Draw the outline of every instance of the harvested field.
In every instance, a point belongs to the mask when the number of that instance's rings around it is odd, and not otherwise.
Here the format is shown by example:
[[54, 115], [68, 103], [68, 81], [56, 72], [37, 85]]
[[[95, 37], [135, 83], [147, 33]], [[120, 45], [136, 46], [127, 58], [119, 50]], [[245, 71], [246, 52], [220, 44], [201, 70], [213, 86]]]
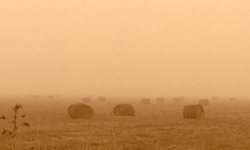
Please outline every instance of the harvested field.
[[[214, 103], [209, 107], [204, 108], [206, 114], [204, 119], [198, 120], [185, 120], [182, 115], [183, 106], [189, 103], [181, 103], [177, 105], [170, 100], [163, 104], [159, 105], [155, 102], [147, 107], [141, 105], [139, 100], [137, 101], [127, 100], [135, 107], [135, 116], [131, 117], [124, 117], [114, 116], [112, 112], [113, 107], [123, 100], [117, 100], [113, 99], [102, 104], [96, 102], [90, 103], [95, 112], [94, 117], [90, 120], [71, 120], [67, 112], [67, 108], [69, 104], [81, 101], [76, 98], [68, 98], [52, 101], [33, 100], [11, 99], [0, 100], [0, 114], [5, 114], [6, 117], [10, 117], [13, 113], [11, 109], [15, 103], [19, 103], [23, 104], [23, 110], [20, 110], [20, 114], [26, 114], [25, 120], [30, 123], [31, 127], [24, 127], [20, 126], [15, 141], [15, 149], [33, 149], [48, 150], [52, 149], [78, 150], [86, 149], [91, 150], [101, 149], [108, 150], [122, 150], [126, 149], [131, 150], [165, 150], [170, 148], [178, 150], [209, 150], [227, 150], [250, 149], [250, 140], [249, 136], [250, 132], [249, 126], [250, 122], [250, 109], [249, 111], [250, 102], [228, 103], [228, 99], [219, 103]], [[0, 135], [0, 147], [6, 150], [11, 149], [11, 140], [9, 136], [5, 135]], [[0, 129], [8, 127], [8, 123], [1, 119]]]

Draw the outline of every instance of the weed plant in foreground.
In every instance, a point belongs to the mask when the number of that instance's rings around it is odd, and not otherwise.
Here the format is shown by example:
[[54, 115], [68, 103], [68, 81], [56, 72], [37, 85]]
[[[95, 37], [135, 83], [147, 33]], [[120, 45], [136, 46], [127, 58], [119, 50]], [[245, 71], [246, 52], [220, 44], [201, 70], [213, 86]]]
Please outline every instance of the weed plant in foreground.
[[[21, 104], [17, 104], [12, 108], [14, 112], [13, 119], [10, 119], [8, 118], [4, 115], [0, 116], [0, 119], [7, 122], [8, 123], [7, 128], [4, 128], [1, 133], [3, 135], [9, 135], [11, 138], [11, 146], [12, 148], [10, 149], [15, 149], [15, 138], [17, 135], [17, 131], [19, 126], [18, 123], [18, 117], [19, 119], [18, 112], [21, 108], [22, 110], [22, 106]], [[27, 122], [24, 122], [20, 124], [23, 126], [29, 127], [31, 125]], [[21, 115], [21, 118], [24, 118], [25, 116], [26, 115]]]

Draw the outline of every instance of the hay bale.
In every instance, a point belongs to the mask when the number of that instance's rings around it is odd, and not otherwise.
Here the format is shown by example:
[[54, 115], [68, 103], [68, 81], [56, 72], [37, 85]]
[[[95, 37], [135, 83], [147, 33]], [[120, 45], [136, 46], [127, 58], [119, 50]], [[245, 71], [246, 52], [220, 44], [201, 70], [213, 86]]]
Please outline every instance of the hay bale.
[[135, 111], [133, 106], [131, 104], [127, 104], [128, 103], [124, 104], [119, 104], [115, 107], [113, 108], [113, 112], [115, 116], [133, 116], [135, 115]]
[[213, 102], [214, 101], [218, 101], [218, 97], [217, 96], [213, 96], [215, 97], [212, 97]]
[[90, 103], [91, 102], [91, 98], [89, 97], [83, 97], [82, 100], [82, 102], [86, 103]]
[[38, 95], [34, 95], [35, 100], [36, 99], [39, 99], [41, 97]]
[[205, 115], [204, 112], [203, 106], [199, 104], [195, 105], [189, 105], [184, 107], [183, 111], [183, 115], [184, 119], [200, 119], [204, 118]]
[[231, 96], [230, 101], [237, 101], [236, 97], [232, 97]]
[[180, 98], [180, 102], [181, 101], [185, 100], [185, 97], [181, 96], [178, 98]]
[[200, 99], [198, 103], [204, 106], [208, 106], [209, 104], [209, 100], [207, 99], [201, 99], [201, 101]]
[[48, 95], [47, 98], [50, 99], [54, 99], [54, 96], [52, 95]]
[[68, 107], [68, 111], [69, 115], [72, 119], [90, 119], [92, 118], [94, 113], [92, 108], [90, 106], [83, 103], [76, 103], [78, 104], [73, 104]]
[[98, 98], [98, 101], [101, 102], [105, 102], [106, 101], [106, 97], [102, 96]]
[[156, 97], [156, 102], [160, 103], [164, 103], [165, 100], [163, 99], [165, 98], [159, 97], [157, 99]]
[[141, 104], [150, 104], [150, 99], [148, 98], [144, 98], [141, 100]]
[[182, 100], [179, 98], [173, 98], [173, 102], [180, 102]]

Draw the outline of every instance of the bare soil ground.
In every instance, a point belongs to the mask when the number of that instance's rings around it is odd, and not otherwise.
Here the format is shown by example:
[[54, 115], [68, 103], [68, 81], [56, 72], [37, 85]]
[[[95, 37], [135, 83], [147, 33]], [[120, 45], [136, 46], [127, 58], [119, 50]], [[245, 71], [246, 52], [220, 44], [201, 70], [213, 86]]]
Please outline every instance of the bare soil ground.
[[[204, 106], [205, 114], [205, 118], [201, 120], [185, 120], [182, 115], [183, 107], [188, 104], [197, 104], [199, 100], [186, 100], [179, 103], [173, 103], [170, 99], [166, 99], [166, 103], [157, 103], [152, 99], [151, 105], [140, 105], [140, 99], [107, 99], [107, 102], [99, 102], [95, 99], [89, 104], [94, 110], [94, 117], [90, 120], [71, 120], [66, 110], [70, 104], [81, 102], [81, 98], [70, 98], [50, 99], [42, 98], [38, 99], [24, 98], [0, 98], [0, 115], [3, 114], [10, 119], [13, 115], [12, 107], [17, 103], [23, 104], [23, 109], [19, 111], [19, 115], [26, 114], [24, 120], [30, 123], [30, 127], [19, 126], [14, 143], [8, 135], [0, 135], [0, 149], [5, 150], [12, 149], [12, 145], [17, 150], [21, 149], [50, 150], [166, 150], [170, 149], [175, 150], [250, 150], [250, 101], [239, 101], [234, 102], [227, 100], [210, 101], [210, 106]], [[117, 104], [129, 101], [134, 107], [136, 112], [136, 116], [130, 117], [118, 117], [113, 115], [112, 110]], [[0, 120], [0, 130], [10, 127], [11, 122]], [[22, 119], [18, 117], [20, 124]]]

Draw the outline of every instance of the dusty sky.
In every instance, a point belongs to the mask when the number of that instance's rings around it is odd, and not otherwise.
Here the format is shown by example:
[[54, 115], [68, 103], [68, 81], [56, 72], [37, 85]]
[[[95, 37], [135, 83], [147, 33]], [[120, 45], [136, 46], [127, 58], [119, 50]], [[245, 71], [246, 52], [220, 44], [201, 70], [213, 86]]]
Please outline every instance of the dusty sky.
[[218, 1], [212, 0], [193, 0], [189, 1], [177, 0], [160, 0], [156, 1], [134, 0], [86, 0], [82, 1], [56, 0], [45, 0], [41, 1], [35, 0], [0, 0], [0, 94], [59, 94], [98, 95], [138, 95], [145, 96], [149, 95], [166, 96], [202, 96], [250, 96], [250, 0], [222, 0]]

